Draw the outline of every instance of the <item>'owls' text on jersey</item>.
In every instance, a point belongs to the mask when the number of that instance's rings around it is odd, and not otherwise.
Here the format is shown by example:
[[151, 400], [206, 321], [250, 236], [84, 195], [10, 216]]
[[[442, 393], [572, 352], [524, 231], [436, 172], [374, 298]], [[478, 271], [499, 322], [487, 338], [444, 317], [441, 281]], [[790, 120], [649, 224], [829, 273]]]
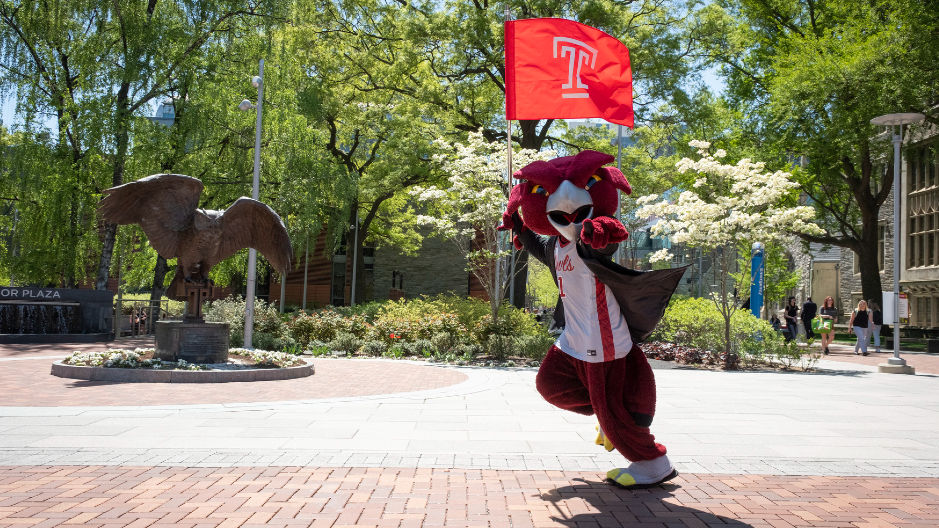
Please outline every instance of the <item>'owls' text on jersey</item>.
[[577, 253], [575, 243], [561, 244], [559, 239], [555, 254], [555, 267], [559, 290], [564, 306], [565, 328], [555, 344], [560, 350], [578, 359], [589, 362], [603, 362], [625, 357], [633, 345], [626, 321], [610, 289], [596, 278]]

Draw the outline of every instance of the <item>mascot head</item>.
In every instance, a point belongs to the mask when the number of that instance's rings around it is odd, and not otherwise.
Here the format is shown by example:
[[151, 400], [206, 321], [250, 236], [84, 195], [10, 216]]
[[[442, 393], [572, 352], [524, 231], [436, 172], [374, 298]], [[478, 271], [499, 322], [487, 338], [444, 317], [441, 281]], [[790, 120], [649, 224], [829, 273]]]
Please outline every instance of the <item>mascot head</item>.
[[615, 160], [614, 156], [586, 149], [575, 156], [557, 158], [550, 161], [536, 161], [515, 172], [514, 177], [523, 181], [513, 188], [503, 218], [503, 225], [511, 228], [513, 215], [520, 210], [524, 225], [536, 233], [551, 236], [561, 236], [568, 240], [575, 240], [585, 219], [615, 215], [619, 202], [617, 190], [621, 190], [627, 194], [631, 193], [631, 187], [619, 169], [602, 166]]

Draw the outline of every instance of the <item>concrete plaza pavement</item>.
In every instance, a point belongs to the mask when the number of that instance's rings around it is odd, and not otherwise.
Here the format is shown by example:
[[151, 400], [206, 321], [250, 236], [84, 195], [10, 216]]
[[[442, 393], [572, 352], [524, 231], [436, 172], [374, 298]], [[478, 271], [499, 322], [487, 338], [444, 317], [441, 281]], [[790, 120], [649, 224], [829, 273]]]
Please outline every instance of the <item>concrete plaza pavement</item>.
[[[137, 384], [135, 401], [85, 404], [92, 391], [126, 390], [126, 385], [55, 379], [41, 387], [59, 401], [0, 407], [0, 526], [321, 526], [939, 526], [939, 377], [930, 366], [937, 358], [923, 356], [916, 376], [879, 374], [876, 367], [833, 349], [833, 355], [819, 362], [818, 372], [719, 372], [657, 365], [658, 410], [652, 429], [682, 474], [670, 486], [638, 492], [619, 491], [601, 482], [606, 470], [624, 464], [623, 458], [593, 445], [595, 420], [552, 408], [534, 390], [535, 370], [437, 366], [401, 361], [317, 359], [317, 374], [277, 399], [277, 382], [233, 383], [201, 386]], [[14, 377], [48, 378], [49, 363], [64, 347], [0, 353], [0, 387], [23, 387], [3, 378], [4, 367], [21, 369]], [[174, 398], [189, 402], [193, 392], [213, 403], [172, 404]], [[167, 403], [149, 406], [134, 403], [154, 400]]]

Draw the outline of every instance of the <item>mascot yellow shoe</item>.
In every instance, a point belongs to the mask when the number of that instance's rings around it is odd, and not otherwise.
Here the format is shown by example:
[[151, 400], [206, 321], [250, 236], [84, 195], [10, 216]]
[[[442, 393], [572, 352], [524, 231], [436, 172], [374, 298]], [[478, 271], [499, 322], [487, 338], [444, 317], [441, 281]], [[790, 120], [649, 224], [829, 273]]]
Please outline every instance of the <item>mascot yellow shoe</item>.
[[606, 437], [601, 428], [597, 424], [596, 429], [598, 434], [595, 440], [595, 444], [598, 445], [603, 446], [606, 451], [611, 451], [615, 448], [608, 438]]

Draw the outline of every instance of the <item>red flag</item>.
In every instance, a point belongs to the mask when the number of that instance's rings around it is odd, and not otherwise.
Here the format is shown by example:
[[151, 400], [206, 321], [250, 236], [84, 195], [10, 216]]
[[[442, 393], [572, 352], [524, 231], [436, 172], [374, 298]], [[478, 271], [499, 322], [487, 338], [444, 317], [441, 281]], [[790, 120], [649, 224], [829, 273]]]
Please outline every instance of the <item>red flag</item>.
[[506, 97], [507, 119], [533, 120], [548, 118], [573, 118], [600, 117], [610, 122], [632, 127], [634, 123], [632, 104], [632, 76], [628, 48], [617, 39], [595, 28], [565, 19], [541, 18], [505, 22]]

